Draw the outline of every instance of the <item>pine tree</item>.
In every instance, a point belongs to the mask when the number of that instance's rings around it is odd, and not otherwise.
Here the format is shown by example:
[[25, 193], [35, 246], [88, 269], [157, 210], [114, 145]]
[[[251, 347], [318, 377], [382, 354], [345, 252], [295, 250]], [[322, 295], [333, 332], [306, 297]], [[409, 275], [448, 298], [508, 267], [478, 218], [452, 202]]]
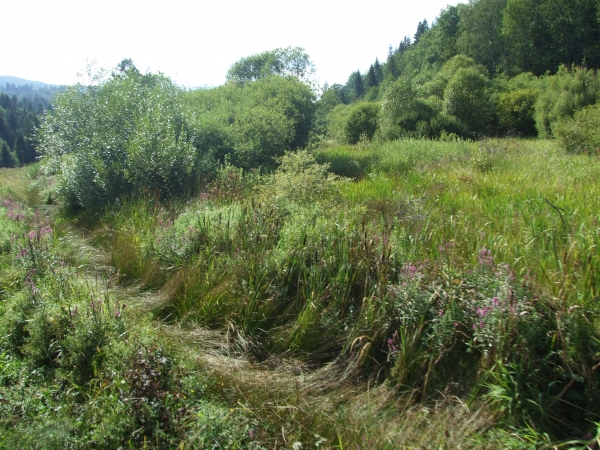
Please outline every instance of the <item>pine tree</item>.
[[351, 75], [350, 80], [350, 85], [353, 90], [355, 95], [355, 99], [359, 99], [364, 95], [365, 91], [363, 80], [360, 71], [356, 71]]
[[377, 80], [377, 84], [379, 84], [383, 81], [384, 77], [382, 67], [378, 60], [378, 58], [377, 57], [374, 66], [375, 75]]
[[378, 84], [377, 78], [374, 67], [375, 66], [371, 65], [367, 74], [367, 86], [370, 88], [377, 86]]
[[398, 70], [394, 55], [390, 54], [384, 67], [385, 74], [385, 78], [391, 77], [395, 79], [398, 75]]
[[0, 139], [0, 167], [11, 168], [15, 166], [15, 160], [13, 155], [10, 151], [8, 144], [4, 141]]
[[416, 33], [415, 32], [414, 39], [414, 43], [417, 44], [420, 38], [425, 32], [429, 30], [429, 26], [427, 21], [425, 18], [423, 22], [419, 22]]
[[405, 36], [405, 38], [401, 41], [397, 51], [397, 53], [401, 54], [405, 52], [405, 51], [409, 49], [412, 43], [410, 38], [409, 36]]

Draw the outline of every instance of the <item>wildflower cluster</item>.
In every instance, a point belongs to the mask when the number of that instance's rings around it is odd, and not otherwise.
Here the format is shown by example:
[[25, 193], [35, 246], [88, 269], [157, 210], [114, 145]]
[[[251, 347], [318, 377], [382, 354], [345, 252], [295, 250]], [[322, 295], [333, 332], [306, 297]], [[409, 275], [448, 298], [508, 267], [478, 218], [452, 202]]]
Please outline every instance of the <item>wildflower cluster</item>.
[[483, 247], [478, 253], [478, 261], [481, 266], [488, 267], [493, 267], [494, 263], [494, 262], [491, 250], [490, 250], [485, 247]]
[[26, 215], [24, 207], [20, 204], [9, 199], [3, 201], [4, 206], [7, 210], [6, 216], [12, 221], [23, 221], [26, 219]]

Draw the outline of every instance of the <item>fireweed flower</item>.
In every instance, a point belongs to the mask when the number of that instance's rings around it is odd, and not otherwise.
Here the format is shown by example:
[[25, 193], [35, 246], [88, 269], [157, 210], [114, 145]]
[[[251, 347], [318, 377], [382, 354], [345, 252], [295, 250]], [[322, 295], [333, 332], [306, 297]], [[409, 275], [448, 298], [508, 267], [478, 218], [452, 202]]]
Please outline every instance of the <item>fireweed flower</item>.
[[478, 255], [479, 264], [481, 265], [490, 266], [490, 268], [493, 264], [493, 258], [491, 250], [487, 249], [485, 246], [483, 249], [479, 250]]
[[408, 269], [410, 277], [414, 277], [415, 276], [417, 272], [417, 268], [413, 265], [410, 265]]

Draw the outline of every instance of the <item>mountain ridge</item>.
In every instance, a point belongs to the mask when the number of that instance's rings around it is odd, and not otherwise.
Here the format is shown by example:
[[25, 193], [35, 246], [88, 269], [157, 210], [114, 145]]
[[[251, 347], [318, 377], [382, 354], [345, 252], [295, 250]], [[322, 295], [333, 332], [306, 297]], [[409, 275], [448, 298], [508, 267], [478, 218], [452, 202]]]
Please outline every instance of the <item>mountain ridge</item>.
[[54, 87], [58, 87], [61, 85], [53, 84], [45, 83], [45, 82], [29, 80], [17, 77], [6, 75], [2, 75], [0, 78], [0, 85], [5, 85], [6, 83], [13, 84], [17, 87], [27, 85], [31, 85], [35, 88]]

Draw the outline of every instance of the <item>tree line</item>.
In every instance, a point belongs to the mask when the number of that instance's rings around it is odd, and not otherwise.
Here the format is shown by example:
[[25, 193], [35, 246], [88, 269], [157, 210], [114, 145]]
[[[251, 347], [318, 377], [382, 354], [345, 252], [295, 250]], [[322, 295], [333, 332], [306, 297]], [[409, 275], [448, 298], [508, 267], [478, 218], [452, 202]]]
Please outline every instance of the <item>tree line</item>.
[[478, 0], [445, 8], [431, 26], [426, 19], [419, 23], [414, 36], [403, 38], [395, 49], [390, 45], [387, 61], [382, 63], [377, 58], [366, 72], [354, 71], [344, 85], [326, 86], [317, 107], [316, 122], [317, 133], [329, 140], [354, 143], [362, 136], [383, 140], [396, 139], [404, 136], [434, 138], [453, 136], [472, 139], [487, 136], [519, 135], [524, 136], [559, 137], [561, 126], [554, 126], [558, 121], [572, 117], [574, 112], [598, 101], [598, 86], [596, 70], [600, 64], [600, 4], [594, 0]]
[[3, 92], [0, 92], [0, 167], [13, 167], [31, 163], [35, 161], [37, 156], [36, 146], [33, 140], [33, 131], [40, 123], [40, 116], [44, 111], [50, 107], [50, 104], [38, 98], [38, 108], [35, 102], [27, 98], [19, 98], [15, 95], [11, 96]]

